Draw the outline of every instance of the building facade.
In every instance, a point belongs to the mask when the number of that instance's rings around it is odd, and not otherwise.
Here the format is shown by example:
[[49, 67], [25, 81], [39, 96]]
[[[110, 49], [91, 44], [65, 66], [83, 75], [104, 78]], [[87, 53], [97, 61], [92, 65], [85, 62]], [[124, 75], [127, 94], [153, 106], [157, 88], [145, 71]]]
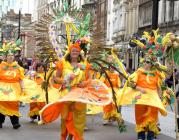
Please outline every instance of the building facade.
[[23, 57], [31, 57], [33, 56], [33, 52], [35, 48], [35, 37], [33, 33], [34, 33], [34, 26], [33, 26], [31, 14], [21, 14], [20, 21], [20, 35], [19, 32], [19, 14], [16, 14], [11, 8], [11, 10], [7, 12], [8, 13], [4, 15], [2, 20], [5, 24], [2, 27], [3, 40], [10, 40], [14, 39], [15, 41], [19, 36], [23, 43], [23, 49], [22, 53]]
[[106, 39], [107, 29], [107, 18], [108, 4], [108, 0], [98, 0], [96, 5], [96, 11], [97, 21], [96, 19], [97, 27], [96, 25], [97, 30], [101, 32], [101, 39], [103, 39], [105, 43]]
[[41, 16], [48, 13], [48, 0], [39, 0], [37, 1], [36, 2], [36, 8], [37, 16], [36, 14], [37, 20], [40, 20]]
[[[30, 22], [30, 23], [21, 26], [21, 32], [20, 39], [22, 40], [23, 44], [22, 53], [21, 53], [23, 57], [27, 58], [31, 58], [34, 56], [35, 46], [36, 48], [35, 42], [36, 44], [35, 38], [35, 34], [34, 34], [35, 32], [34, 27], [35, 23], [34, 22]], [[18, 28], [15, 29], [18, 30]]]
[[[132, 35], [137, 33], [138, 31], [138, 17], [139, 5], [139, 1], [137, 0], [113, 0], [112, 8], [113, 10], [109, 12], [108, 13], [109, 18], [108, 19], [108, 26], [107, 40], [110, 40], [111, 34], [112, 36], [112, 42], [114, 45], [114, 47], [118, 48], [120, 51], [118, 55], [120, 59], [124, 60], [125, 63], [127, 68], [128, 69], [133, 70], [131, 69], [136, 69], [138, 65], [138, 60], [134, 59], [136, 56], [135, 54], [137, 53], [135, 49], [132, 49], [129, 45], [129, 40], [131, 39]], [[112, 20], [112, 26], [110, 26], [111, 24], [111, 18]], [[112, 30], [112, 33], [109, 31]]]
[[178, 36], [179, 34], [179, 0], [172, 1], [164, 0], [160, 0], [159, 3], [159, 15], [158, 24], [160, 29], [163, 33], [166, 32], [171, 32], [169, 31], [176, 33]]
[[1, 19], [3, 15], [7, 13], [7, 10], [8, 12], [11, 8], [12, 10], [15, 4], [15, 1], [17, 0], [0, 0], [0, 19]]
[[[177, 34], [179, 34], [179, 0], [161, 0], [159, 1], [158, 14], [158, 27], [159, 27], [161, 32], [164, 33], [169, 32], [173, 32]], [[140, 0], [139, 7], [139, 33], [141, 33], [145, 30], [151, 30], [152, 26], [152, 10], [153, 4], [152, 0]]]

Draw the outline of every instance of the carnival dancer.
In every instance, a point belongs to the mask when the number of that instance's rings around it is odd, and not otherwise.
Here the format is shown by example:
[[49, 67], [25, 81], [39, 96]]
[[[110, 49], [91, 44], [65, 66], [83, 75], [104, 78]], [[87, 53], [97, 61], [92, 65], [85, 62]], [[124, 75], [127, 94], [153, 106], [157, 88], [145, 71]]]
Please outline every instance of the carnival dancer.
[[157, 31], [153, 31], [153, 34], [149, 35], [146, 31], [143, 37], [146, 37], [147, 39], [146, 43], [144, 44], [138, 40], [134, 40], [134, 42], [142, 48], [143, 48], [144, 53], [146, 53], [144, 63], [142, 67], [138, 68], [136, 72], [135, 72], [129, 77], [128, 82], [128, 84], [133, 88], [128, 88], [124, 90], [119, 101], [119, 105], [135, 104], [135, 111], [136, 127], [136, 131], [138, 135], [138, 140], [145, 140], [146, 136], [145, 137], [145, 133], [147, 133], [147, 140], [154, 140], [155, 135], [158, 131], [157, 125], [158, 119], [158, 113], [160, 112], [163, 116], [167, 116], [167, 112], [161, 101], [160, 97], [162, 97], [161, 86], [162, 82], [164, 78], [162, 74], [156, 66], [157, 58], [158, 57], [162, 56], [162, 46], [163, 48], [161, 41], [162, 40], [161, 36], [157, 34], [158, 29]]
[[[104, 111], [103, 118], [104, 120], [103, 125], [106, 125], [112, 123], [114, 121], [120, 121], [118, 122], [122, 121], [122, 118], [120, 114], [117, 110], [119, 108], [115, 108], [117, 107], [113, 102], [103, 107], [103, 113]], [[121, 86], [121, 82], [119, 74], [113, 69], [111, 67], [111, 69], [107, 71], [107, 74], [110, 79], [111, 82], [113, 86], [114, 91], [115, 89], [116, 94], [119, 94], [119, 90]], [[109, 81], [108, 82], [107, 78], [101, 77], [101, 81], [103, 79], [105, 80], [103, 80], [106, 85], [111, 89], [111, 87]], [[107, 62], [111, 63], [115, 61], [112, 55], [109, 55], [107, 59]], [[116, 97], [117, 99], [117, 95], [115, 95]], [[112, 93], [112, 90], [111, 91]]]
[[[103, 104], [103, 100], [105, 105], [110, 103], [110, 96], [108, 94], [108, 88], [101, 82], [96, 82], [91, 85], [90, 86], [91, 81], [88, 75], [87, 64], [87, 63], [82, 60], [80, 53], [81, 48], [80, 47], [78, 41], [77, 43], [70, 45], [68, 54], [65, 57], [65, 58], [57, 63], [57, 71], [56, 76], [54, 79], [56, 83], [60, 83], [62, 85], [60, 91], [61, 99], [58, 101], [48, 105], [43, 108], [41, 113], [42, 119], [43, 122], [46, 123], [50, 122], [54, 120], [60, 115], [61, 115], [61, 140], [66, 140], [67, 136], [70, 139], [74, 138], [76, 140], [83, 140], [83, 135], [86, 122], [86, 103], [92, 103]], [[97, 92], [99, 92], [98, 96]], [[51, 114], [48, 113], [51, 112]], [[93, 98], [94, 95], [94, 100]]]
[[[65, 61], [61, 62], [57, 65], [57, 77], [55, 81], [59, 82], [59, 77], [63, 76], [63, 80], [66, 77], [70, 76], [68, 80], [68, 77], [66, 80], [68, 81], [64, 81], [62, 88], [63, 88], [61, 92], [62, 95], [65, 95], [65, 92], [69, 92], [67, 88], [71, 88], [72, 87], [76, 85], [76, 86], [81, 87], [81, 88], [85, 86], [86, 82], [84, 73], [85, 69], [80, 69], [78, 65], [83, 63], [83, 61], [80, 55], [80, 47], [81, 46], [73, 44], [75, 45], [71, 45], [70, 49], [70, 53], [66, 56]], [[77, 102], [68, 102], [64, 104], [63, 108], [63, 112], [61, 116], [61, 132], [62, 130], [61, 139], [64, 140], [65, 140], [67, 136], [67, 134], [72, 134], [76, 140], [84, 139], [83, 138], [83, 134], [85, 126], [86, 118], [86, 104], [81, 103]], [[75, 73], [74, 75], [75, 70], [78, 70], [79, 74], [76, 78]], [[78, 80], [76, 79], [81, 78]], [[72, 86], [71, 87], [67, 87], [70, 86]]]
[[[45, 106], [45, 102], [33, 102], [31, 103], [30, 104], [30, 108], [29, 115], [28, 115], [31, 119], [31, 120], [33, 123], [35, 119], [39, 119], [37, 120], [40, 121], [39, 111]], [[38, 85], [41, 85], [44, 80], [44, 67], [42, 63], [38, 63], [36, 66], [36, 70], [35, 72], [31, 72], [30, 77], [30, 79], [35, 81]]]
[[20, 95], [24, 92], [24, 86], [23, 81], [24, 75], [24, 71], [22, 67], [21, 68], [15, 60], [14, 62], [14, 55], [16, 50], [20, 48], [17, 48], [15, 43], [13, 42], [7, 42], [3, 44], [3, 48], [6, 56], [5, 61], [1, 62], [0, 67], [0, 90], [1, 94], [0, 101], [0, 128], [2, 128], [2, 124], [4, 123], [6, 115], [7, 116], [9, 116], [14, 129], [18, 129], [21, 125], [19, 123], [19, 119], [20, 115], [19, 110], [19, 99]]

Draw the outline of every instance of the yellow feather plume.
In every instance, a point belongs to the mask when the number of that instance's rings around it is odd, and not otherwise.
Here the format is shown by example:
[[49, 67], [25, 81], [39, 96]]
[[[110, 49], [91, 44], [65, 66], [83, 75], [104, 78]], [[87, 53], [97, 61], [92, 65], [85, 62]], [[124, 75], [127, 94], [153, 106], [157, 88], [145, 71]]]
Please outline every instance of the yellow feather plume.
[[139, 40], [133, 39], [135, 40], [131, 40], [132, 42], [137, 44], [139, 47], [143, 48], [145, 45], [141, 42]]
[[163, 37], [162, 42], [162, 46], [166, 46], [170, 43], [168, 42], [172, 42], [170, 40], [170, 35], [173, 33], [170, 32], [168, 33]]
[[151, 34], [150, 36], [149, 32], [144, 31], [143, 35], [144, 34], [145, 35], [141, 36], [145, 38], [148, 39], [148, 42], [151, 38]]
[[159, 29], [159, 28], [156, 30], [152, 30], [154, 34], [155, 39], [154, 43], [155, 42], [156, 45], [157, 43], [157, 41], [160, 36], [158, 33]]

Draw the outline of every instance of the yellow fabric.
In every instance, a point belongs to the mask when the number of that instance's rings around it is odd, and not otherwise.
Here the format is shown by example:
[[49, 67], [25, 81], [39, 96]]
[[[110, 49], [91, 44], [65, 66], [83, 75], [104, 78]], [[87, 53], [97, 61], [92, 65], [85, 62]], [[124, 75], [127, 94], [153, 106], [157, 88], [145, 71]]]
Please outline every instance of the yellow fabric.
[[[63, 68], [61, 77], [62, 77], [64, 82], [65, 80], [67, 84], [65, 84], [70, 86], [71, 87], [77, 86], [75, 85], [85, 80], [85, 74], [84, 70], [82, 70], [79, 68], [78, 67], [76, 71], [74, 71], [74, 69], [69, 62], [64, 60], [63, 63]], [[66, 88], [66, 89], [60, 91], [60, 96], [62, 97], [68, 93], [69, 91], [70, 90]], [[74, 75], [75, 76], [73, 80], [71, 78], [70, 80], [70, 75]], [[83, 63], [81, 62], [81, 64], [85, 64]]]
[[102, 106], [98, 106], [89, 104], [87, 104], [87, 110], [86, 114], [88, 115], [92, 115], [99, 114], [99, 113], [103, 112], [103, 107]]
[[[24, 80], [25, 91], [25, 95], [20, 97], [20, 101], [24, 102], [25, 103], [40, 102], [46, 102], [46, 99], [45, 92], [41, 87], [41, 85], [37, 85], [37, 83], [35, 81], [24, 78], [23, 82]], [[59, 89], [53, 88], [54, 87], [49, 87], [48, 94], [49, 102], [53, 102], [58, 100], [60, 96], [59, 95]]]
[[103, 118], [105, 120], [116, 119], [116, 120], [120, 118], [121, 118], [120, 114], [118, 113], [114, 104], [112, 102], [111, 104], [104, 106], [103, 111], [104, 111]]
[[21, 115], [19, 111], [19, 102], [11, 101], [0, 101], [0, 113], [6, 116], [15, 116], [20, 117]]
[[[143, 88], [147, 91], [145, 92], [147, 93], [143, 94], [139, 91], [133, 89], [129, 87], [124, 87], [126, 88], [121, 95], [120, 93], [119, 96], [119, 101], [119, 105], [123, 105], [136, 104], [147, 105], [159, 108], [160, 111], [162, 115], [166, 116], [167, 115], [167, 111], [166, 110], [162, 104], [162, 103], [159, 97], [157, 89], [155, 90], [150, 89], [146, 88]], [[132, 74], [129, 78], [136, 83], [138, 83], [138, 79], [141, 78], [138, 74], [140, 74], [137, 72], [144, 69], [140, 69], [138, 70]], [[153, 82], [158, 83], [158, 81], [150, 81]], [[155, 85], [152, 83], [150, 83], [150, 85]], [[159, 78], [155, 78], [159, 80], [161, 79]], [[158, 75], [159, 74], [155, 75], [158, 76]]]
[[70, 32], [70, 24], [69, 23], [65, 23], [67, 36], [68, 46], [70, 46], [70, 39], [71, 41]]
[[[67, 135], [68, 133], [73, 134], [75, 133], [77, 135], [79, 135], [73, 139], [78, 140], [83, 140], [83, 134], [86, 123], [86, 105], [81, 103], [76, 102], [74, 103], [70, 102], [66, 102], [64, 106], [63, 107], [63, 113], [61, 115], [61, 140], [66, 140]], [[73, 116], [72, 120], [68, 120], [69, 114], [71, 112]]]
[[146, 90], [146, 93], [144, 94], [140, 94], [142, 93], [129, 87], [127, 87], [126, 91], [125, 91], [123, 96], [120, 96], [122, 94], [119, 94], [119, 102], [120, 100], [119, 105], [123, 105], [136, 104], [147, 105], [159, 108], [162, 115], [166, 116], [167, 114], [167, 112], [162, 103], [158, 95], [157, 90], [144, 89]]
[[20, 78], [22, 81], [25, 77], [24, 72], [24, 68], [21, 67], [19, 68], [20, 72]]
[[[69, 117], [68, 112], [69, 114], [70, 109], [69, 104], [71, 103], [67, 103], [64, 108], [64, 112], [62, 113], [61, 126], [62, 131], [61, 135], [61, 139], [64, 140], [68, 132], [69, 133], [74, 133], [80, 136], [76, 139], [74, 140], [82, 140], [84, 130], [85, 126], [86, 116], [86, 105], [81, 103], [78, 105], [76, 105], [80, 103], [75, 102], [74, 104], [76, 104], [72, 111], [74, 116], [72, 122], [68, 122], [67, 121], [67, 117]], [[61, 77], [66, 84], [65, 85], [70, 87], [74, 87], [79, 83], [86, 80], [86, 71], [79, 68], [75, 68], [77, 69], [75, 71], [73, 67], [68, 61], [63, 60], [63, 69], [60, 69], [62, 73], [61, 76]], [[62, 97], [68, 93], [70, 89], [68, 88], [65, 88], [60, 90], [60, 96]], [[80, 64], [86, 66], [85, 63], [81, 62]], [[73, 123], [74, 126], [69, 126], [68, 125], [72, 123]], [[78, 107], [82, 107], [81, 109], [79, 108], [78, 110]], [[73, 78], [69, 78], [72, 76], [73, 76]], [[67, 129], [67, 125], [68, 127]], [[70, 132], [71, 130], [72, 132]]]
[[0, 82], [0, 96], [1, 94], [0, 99], [0, 101], [19, 101], [21, 93], [21, 90], [20, 83], [10, 83]]

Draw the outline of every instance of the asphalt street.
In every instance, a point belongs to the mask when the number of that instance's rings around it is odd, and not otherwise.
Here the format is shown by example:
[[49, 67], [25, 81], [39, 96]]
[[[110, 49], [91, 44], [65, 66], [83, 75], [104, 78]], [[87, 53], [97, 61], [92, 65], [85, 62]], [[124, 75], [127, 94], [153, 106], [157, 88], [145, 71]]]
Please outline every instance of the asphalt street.
[[[21, 108], [21, 111], [23, 115], [24, 116], [20, 118], [20, 122], [22, 126], [19, 130], [15, 130], [13, 129], [8, 117], [7, 117], [2, 129], [0, 129], [0, 140], [59, 140], [60, 138], [60, 119], [55, 122], [52, 123], [47, 125], [38, 125], [30, 122], [30, 120], [27, 116], [28, 109], [28, 105], [26, 105], [26, 107]], [[102, 115], [100, 114], [101, 115], [92, 116], [88, 116], [87, 121], [87, 126], [90, 130], [85, 131], [84, 139], [87, 140], [136, 140], [136, 134], [134, 130], [135, 127], [133, 123], [129, 122], [126, 121], [127, 128], [127, 132], [125, 133], [120, 134], [117, 128], [117, 124], [115, 122], [113, 125], [107, 126], [103, 126], [102, 123]], [[175, 139], [162, 134], [157, 138], [160, 140], [173, 140]], [[123, 116], [131, 115], [128, 112], [127, 114], [123, 114]], [[128, 109], [122, 108], [126, 110]], [[125, 111], [122, 112], [126, 113]]]

